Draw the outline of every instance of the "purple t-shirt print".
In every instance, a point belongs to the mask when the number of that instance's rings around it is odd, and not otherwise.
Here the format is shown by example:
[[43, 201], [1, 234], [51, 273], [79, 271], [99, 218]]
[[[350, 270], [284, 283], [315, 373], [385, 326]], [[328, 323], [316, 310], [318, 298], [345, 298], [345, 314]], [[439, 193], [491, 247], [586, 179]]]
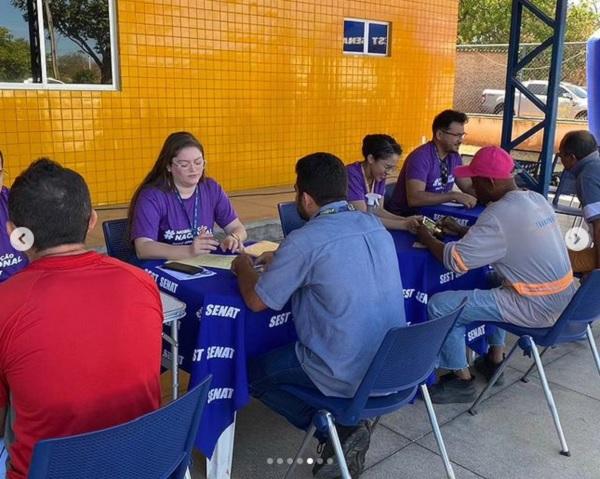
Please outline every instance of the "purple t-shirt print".
[[[365, 195], [371, 191], [367, 191], [367, 186], [363, 170], [360, 162], [356, 162], [346, 166], [348, 178], [348, 182], [347, 201], [355, 201], [366, 200]], [[379, 194], [383, 197], [385, 194], [385, 180], [377, 181], [374, 184], [373, 192]]]
[[9, 236], [6, 230], [6, 225], [8, 218], [8, 200], [9, 190], [5, 187], [0, 187], [0, 283], [6, 280], [17, 272], [24, 268], [29, 263], [25, 254], [14, 249], [11, 244]]
[[401, 170], [397, 183], [390, 201], [386, 208], [390, 211], [397, 214], [406, 214], [411, 212], [407, 202], [406, 187], [406, 181], [412, 179], [421, 181], [426, 184], [425, 191], [435, 193], [446, 193], [451, 191], [454, 185], [455, 179], [453, 173], [455, 168], [462, 165], [462, 159], [460, 155], [454, 152], [447, 155], [444, 161], [447, 161], [449, 171], [447, 183], [445, 185], [442, 180], [439, 156], [436, 151], [434, 143], [431, 141], [422, 145], [411, 152], [407, 158]]
[[[188, 198], [182, 200], [185, 213], [174, 191], [164, 191], [154, 187], [149, 187], [142, 190], [138, 198], [133, 217], [131, 233], [131, 240], [138, 238], [148, 238], [152, 240], [175, 245], [184, 245], [191, 244], [193, 237], [190, 222], [194, 224], [195, 194]], [[223, 228], [235, 220], [237, 216], [229, 199], [220, 185], [210, 178], [206, 178], [198, 184], [198, 229], [205, 229], [212, 233], [215, 223]]]

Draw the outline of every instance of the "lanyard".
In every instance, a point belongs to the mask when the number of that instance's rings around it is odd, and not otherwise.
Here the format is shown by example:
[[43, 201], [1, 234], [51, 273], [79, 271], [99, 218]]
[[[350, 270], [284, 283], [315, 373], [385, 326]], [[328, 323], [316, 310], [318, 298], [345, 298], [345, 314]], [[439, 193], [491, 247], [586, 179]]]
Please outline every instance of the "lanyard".
[[435, 144], [432, 144], [433, 149], [435, 155], [439, 162], [440, 170], [440, 177], [443, 187], [447, 185], [449, 177], [449, 173], [448, 154], [443, 161], [440, 157]]
[[318, 212], [315, 216], [315, 218], [319, 216], [331, 215], [343, 212], [351, 211], [355, 211], [356, 210], [354, 206], [350, 204], [346, 203], [345, 205], [342, 205], [338, 207], [334, 207], [325, 209]]
[[195, 191], [195, 198], [193, 218], [193, 223], [190, 218], [184, 205], [183, 200], [178, 190], [176, 188], [176, 196], [186, 218], [187, 219], [192, 232], [192, 238], [198, 237], [198, 215], [199, 195], [198, 186], [196, 186]]
[[372, 193], [374, 192], [375, 184], [375, 180], [374, 178], [372, 184], [371, 188], [369, 188], [365, 170], [361, 164], [360, 167], [363, 176], [365, 187], [366, 192], [368, 193]]

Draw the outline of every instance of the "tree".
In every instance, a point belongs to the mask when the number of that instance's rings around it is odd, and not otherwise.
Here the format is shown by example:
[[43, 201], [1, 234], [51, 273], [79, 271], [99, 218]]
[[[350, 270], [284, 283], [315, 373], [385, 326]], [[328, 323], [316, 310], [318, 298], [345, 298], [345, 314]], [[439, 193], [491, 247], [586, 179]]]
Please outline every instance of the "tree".
[[[112, 79], [110, 31], [108, 4], [108, 0], [44, 0], [51, 13], [53, 27], [63, 35], [71, 40], [85, 53], [90, 56], [97, 65], [101, 73], [101, 83], [110, 83]], [[12, 4], [24, 12], [27, 12], [27, 2], [32, 0], [11, 0]], [[46, 16], [46, 27], [49, 28]], [[27, 13], [23, 14], [27, 21]]]
[[[458, 44], [505, 44], [509, 41], [512, 0], [459, 0], [459, 21]], [[580, 0], [569, 5], [565, 41], [586, 41], [593, 32], [600, 28], [600, 8], [597, 0]], [[545, 24], [531, 16], [524, 16], [523, 29], [521, 39], [522, 43], [540, 43], [550, 36], [551, 31]], [[534, 4], [552, 17], [556, 4], [556, 0], [533, 0]]]
[[29, 43], [23, 39], [15, 39], [7, 28], [0, 27], [0, 82], [21, 82], [31, 76], [31, 60]]
[[95, 84], [100, 82], [100, 71], [95, 63], [90, 65], [89, 57], [79, 52], [75, 52], [60, 56], [57, 61], [59, 69], [61, 73], [61, 80], [67, 83], [90, 84]]

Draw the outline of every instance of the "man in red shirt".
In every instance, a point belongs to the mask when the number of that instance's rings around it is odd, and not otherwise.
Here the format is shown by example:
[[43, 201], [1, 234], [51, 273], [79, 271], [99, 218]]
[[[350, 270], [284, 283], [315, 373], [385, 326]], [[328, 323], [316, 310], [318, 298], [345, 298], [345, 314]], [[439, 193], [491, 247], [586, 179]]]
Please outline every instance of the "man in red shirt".
[[[84, 248], [86, 234], [97, 222], [97, 214], [92, 210], [89, 191], [82, 177], [50, 160], [42, 159], [35, 162], [16, 179], [9, 197], [9, 234], [17, 227], [26, 227], [34, 234], [33, 246], [27, 253], [32, 263], [0, 287], [0, 431], [4, 430], [4, 417], [9, 422], [5, 439], [9, 452], [8, 479], [26, 479], [34, 446], [39, 440], [87, 432], [123, 423], [158, 408], [160, 400], [159, 374], [161, 349], [162, 309], [157, 287], [148, 275], [141, 270]], [[17, 230], [25, 242], [27, 237]]]

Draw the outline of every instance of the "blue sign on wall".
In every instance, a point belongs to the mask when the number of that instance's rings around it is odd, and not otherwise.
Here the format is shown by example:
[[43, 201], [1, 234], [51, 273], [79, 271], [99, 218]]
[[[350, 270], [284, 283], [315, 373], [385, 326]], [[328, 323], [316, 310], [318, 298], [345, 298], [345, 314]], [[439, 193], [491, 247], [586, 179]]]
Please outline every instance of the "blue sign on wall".
[[352, 19], [344, 19], [344, 33], [343, 52], [346, 53], [383, 56], [388, 55], [389, 29], [389, 23], [381, 22], [373, 22], [368, 20]]
[[366, 25], [364, 21], [346, 20], [344, 22], [344, 45], [343, 52], [364, 53], [364, 45]]
[[374, 54], [387, 55], [388, 33], [389, 29], [387, 24], [373, 23], [369, 23], [368, 44], [368, 53]]

